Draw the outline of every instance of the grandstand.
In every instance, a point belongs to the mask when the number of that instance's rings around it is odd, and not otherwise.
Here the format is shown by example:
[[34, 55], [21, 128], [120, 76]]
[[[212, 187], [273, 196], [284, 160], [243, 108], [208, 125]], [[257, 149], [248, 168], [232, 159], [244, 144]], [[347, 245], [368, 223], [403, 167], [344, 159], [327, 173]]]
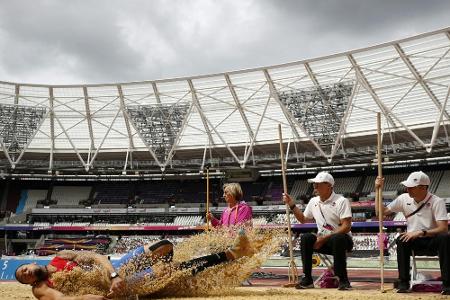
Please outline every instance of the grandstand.
[[259, 170], [271, 170], [279, 168], [277, 124], [281, 124], [285, 138], [289, 168], [309, 168], [372, 163], [375, 156], [376, 112], [382, 112], [383, 151], [386, 163], [394, 164], [400, 161], [447, 159], [449, 155], [449, 143], [447, 131], [450, 70], [448, 62], [450, 45], [448, 28], [437, 31], [375, 46], [320, 58], [240, 71], [176, 79], [97, 85], [56, 86], [0, 82], [0, 135], [2, 136], [0, 162], [4, 175], [19, 178], [52, 178], [56, 176], [63, 180], [76, 177], [95, 180], [171, 176], [187, 176], [198, 173], [208, 164], [219, 177], [225, 168], [247, 168]]
[[58, 251], [65, 250], [75, 250], [80, 251], [84, 250], [91, 251], [95, 251], [99, 253], [105, 254], [107, 249], [109, 248], [110, 240], [109, 238], [80, 238], [76, 237], [74, 238], [45, 238], [43, 242], [38, 244], [35, 251], [37, 255], [41, 256], [45, 256], [57, 253]]
[[[206, 167], [210, 178], [210, 210], [218, 215], [224, 210], [221, 186], [228, 181], [241, 181], [245, 200], [253, 207], [254, 225], [263, 228], [282, 228], [286, 222], [285, 207], [281, 201], [283, 185], [281, 180], [278, 123], [282, 127], [287, 168], [288, 190], [300, 205], [306, 204], [312, 196], [313, 189], [306, 180], [322, 169], [331, 172], [336, 180], [335, 190], [352, 200], [355, 239], [361, 252], [374, 247], [378, 224], [374, 216], [374, 180], [376, 176], [376, 112], [382, 112], [383, 160], [385, 179], [384, 201], [391, 201], [402, 188], [399, 184], [411, 171], [422, 169], [432, 180], [430, 190], [450, 202], [450, 143], [448, 139], [450, 79], [450, 28], [440, 30], [376, 46], [320, 58], [261, 68], [177, 79], [95, 85], [58, 86], [0, 82], [0, 164], [1, 224], [0, 251], [4, 254], [34, 253], [45, 256], [61, 249], [88, 249], [110, 253], [124, 253], [132, 245], [166, 236], [177, 239], [203, 230], [206, 203]], [[396, 215], [383, 224], [392, 233], [405, 226], [404, 216]], [[299, 224], [291, 214], [291, 224], [296, 235], [311, 230], [315, 223]]]

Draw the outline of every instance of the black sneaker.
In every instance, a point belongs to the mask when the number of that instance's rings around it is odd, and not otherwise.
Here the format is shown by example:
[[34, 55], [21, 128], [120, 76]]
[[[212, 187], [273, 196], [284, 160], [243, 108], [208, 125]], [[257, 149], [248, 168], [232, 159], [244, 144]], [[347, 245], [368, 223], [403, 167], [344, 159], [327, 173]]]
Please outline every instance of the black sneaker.
[[450, 295], [450, 287], [443, 287], [443, 290], [441, 292], [442, 295]]
[[409, 293], [411, 292], [410, 288], [410, 284], [407, 282], [398, 282], [397, 291], [397, 293]]
[[296, 285], [295, 288], [298, 289], [307, 289], [314, 288], [314, 283], [312, 278], [309, 278], [304, 276]]
[[339, 283], [338, 290], [350, 290], [352, 288], [349, 281], [348, 280], [344, 280]]

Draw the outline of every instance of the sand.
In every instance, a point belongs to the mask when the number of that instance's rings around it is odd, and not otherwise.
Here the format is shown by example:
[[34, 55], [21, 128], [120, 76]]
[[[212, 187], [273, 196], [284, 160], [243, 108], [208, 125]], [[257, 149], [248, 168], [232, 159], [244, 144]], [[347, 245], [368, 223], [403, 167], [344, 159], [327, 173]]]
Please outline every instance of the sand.
[[[264, 282], [255, 278], [252, 286], [239, 286], [243, 281], [279, 248], [279, 232], [260, 232], [248, 229], [247, 233], [256, 253], [251, 257], [243, 257], [237, 260], [212, 267], [192, 277], [188, 271], [186, 279], [182, 276], [184, 271], [170, 270], [170, 272], [147, 278], [143, 281], [139, 281], [139, 285], [129, 291], [131, 295], [139, 294], [144, 295], [152, 294], [152, 298], [145, 299], [161, 299], [162, 295], [167, 297], [163, 299], [240, 299], [244, 300], [287, 299], [323, 299], [344, 300], [365, 299], [370, 300], [425, 299], [440, 299], [445, 298], [437, 293], [421, 293], [397, 294], [392, 288], [392, 283], [385, 286], [386, 293], [381, 293], [378, 287], [373, 284], [356, 282], [352, 291], [339, 291], [335, 289], [321, 289], [297, 290], [293, 288], [278, 287], [279, 282], [271, 280]], [[223, 251], [229, 247], [234, 238], [229, 231], [212, 231], [193, 236], [175, 247], [174, 261], [185, 261], [193, 257]], [[95, 293], [88, 289], [94, 287], [93, 283], [99, 279], [89, 277], [95, 275], [95, 267], [92, 271], [78, 273], [73, 271], [63, 277], [78, 288], [65, 294], [78, 294]], [[34, 299], [30, 286], [20, 284], [16, 282], [0, 283], [0, 299]], [[135, 262], [130, 264], [138, 270], [138, 264], [145, 263], [145, 259], [141, 258]], [[156, 263], [152, 267], [157, 275]], [[67, 289], [71, 284], [61, 285]], [[52, 279], [56, 282], [57, 273]], [[109, 283], [105, 288], [109, 289]], [[88, 283], [83, 284], [86, 279]]]
[[[397, 300], [406, 299], [410, 300], [415, 299], [427, 300], [436, 299], [445, 299], [445, 297], [435, 293], [421, 293], [399, 294], [395, 293], [392, 289], [392, 285], [386, 285], [386, 292], [382, 293], [377, 289], [368, 289], [365, 287], [357, 287], [350, 291], [338, 291], [335, 289], [321, 289], [297, 290], [293, 288], [271, 287], [238, 287], [226, 295], [205, 297], [193, 297], [165, 298], [166, 299], [175, 299], [198, 300], [206, 299], [211, 300], [227, 299], [246, 300], [258, 300], [297, 299], [322, 299], [327, 300], [331, 299], [336, 300], [366, 300]], [[35, 299], [31, 292], [31, 287], [17, 283], [0, 283], [0, 300], [31, 299]]]

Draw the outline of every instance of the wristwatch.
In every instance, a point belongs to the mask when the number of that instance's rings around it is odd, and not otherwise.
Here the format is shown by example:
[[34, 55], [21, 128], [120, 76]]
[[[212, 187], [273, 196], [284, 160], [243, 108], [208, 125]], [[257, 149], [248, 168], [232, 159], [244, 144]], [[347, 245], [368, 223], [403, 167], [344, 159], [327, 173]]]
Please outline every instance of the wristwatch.
[[115, 278], [119, 277], [119, 274], [117, 272], [113, 272], [110, 274], [110, 278], [111, 280]]
[[423, 235], [421, 236], [425, 237], [427, 234], [427, 230], [422, 230]]

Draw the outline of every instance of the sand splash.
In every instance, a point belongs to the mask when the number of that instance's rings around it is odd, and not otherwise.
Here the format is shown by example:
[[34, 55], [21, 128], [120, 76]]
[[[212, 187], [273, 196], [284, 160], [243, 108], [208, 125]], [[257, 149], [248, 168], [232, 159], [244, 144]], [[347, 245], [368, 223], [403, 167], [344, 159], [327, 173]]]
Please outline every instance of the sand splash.
[[[132, 260], [120, 269], [119, 274], [128, 282], [128, 289], [118, 299], [123, 299], [134, 295], [154, 297], [177, 296], [226, 295], [232, 293], [234, 287], [238, 286], [271, 255], [277, 252], [286, 235], [279, 230], [261, 230], [253, 228], [245, 230], [256, 252], [251, 258], [244, 257], [234, 261], [220, 264], [209, 268], [192, 277], [191, 270], [180, 270], [177, 266], [181, 262], [213, 253], [224, 251], [231, 246], [234, 240], [236, 230], [225, 229], [213, 230], [189, 237], [174, 247], [174, 256], [172, 262], [152, 261], [146, 255]], [[109, 290], [110, 283], [107, 275], [96, 266], [88, 268], [78, 267], [68, 273], [62, 272], [54, 274], [52, 278], [55, 288], [67, 295], [76, 295], [89, 294], [106, 295]], [[154, 276], [144, 276], [137, 278], [133, 276], [152, 265]]]

